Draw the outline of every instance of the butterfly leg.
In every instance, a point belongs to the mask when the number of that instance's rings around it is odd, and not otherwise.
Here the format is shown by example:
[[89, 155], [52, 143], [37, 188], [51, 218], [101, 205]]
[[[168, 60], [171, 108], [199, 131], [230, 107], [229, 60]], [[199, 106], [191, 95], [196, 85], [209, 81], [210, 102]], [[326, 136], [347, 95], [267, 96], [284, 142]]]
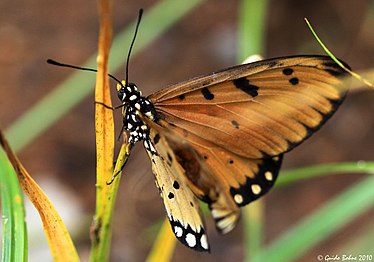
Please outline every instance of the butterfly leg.
[[[111, 185], [119, 174], [121, 173], [125, 166], [130, 156], [131, 151], [133, 144], [128, 143], [126, 146], [124, 157], [122, 159], [118, 159], [116, 162], [116, 167], [117, 165], [117, 164], [121, 164], [121, 166], [118, 170], [118, 171], [114, 173], [111, 179], [111, 180], [106, 182], [107, 185]], [[116, 168], [115, 169], [116, 171]]]
[[102, 102], [98, 102], [96, 101], [93, 103], [101, 105], [108, 109], [112, 110], [116, 110], [125, 106], [127, 104], [121, 104], [117, 106], [111, 107], [113, 106], [109, 106]]

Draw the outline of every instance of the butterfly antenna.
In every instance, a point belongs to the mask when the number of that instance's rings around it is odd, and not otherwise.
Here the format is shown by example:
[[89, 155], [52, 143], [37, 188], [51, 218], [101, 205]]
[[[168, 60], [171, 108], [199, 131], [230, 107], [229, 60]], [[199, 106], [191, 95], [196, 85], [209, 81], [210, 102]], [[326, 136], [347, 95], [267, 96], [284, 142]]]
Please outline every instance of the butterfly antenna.
[[140, 9], [139, 11], [137, 24], [136, 25], [135, 32], [132, 41], [130, 45], [129, 51], [127, 56], [126, 67], [126, 74], [125, 83], [126, 85], [130, 82], [128, 82], [129, 69], [129, 65], [130, 57], [133, 47], [133, 46], [135, 42], [139, 27], [143, 12], [143, 9]]
[[[95, 69], [82, 67], [68, 64], [61, 63], [57, 61], [51, 59], [47, 59], [47, 63], [57, 66], [66, 67], [81, 70], [93, 72], [97, 72], [99, 70]], [[122, 82], [112, 75], [110, 74], [107, 75], [110, 77], [118, 83], [123, 87], [123, 86]]]

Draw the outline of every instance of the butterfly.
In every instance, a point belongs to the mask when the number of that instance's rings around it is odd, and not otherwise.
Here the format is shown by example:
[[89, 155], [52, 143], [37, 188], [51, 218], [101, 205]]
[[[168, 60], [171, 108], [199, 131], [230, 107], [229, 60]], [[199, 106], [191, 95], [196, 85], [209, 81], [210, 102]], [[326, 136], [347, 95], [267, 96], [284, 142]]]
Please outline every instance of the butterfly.
[[346, 87], [341, 79], [346, 73], [329, 56], [296, 56], [276, 58], [238, 66], [171, 86], [161, 90], [145, 98], [134, 84], [125, 84], [119, 87], [118, 93], [121, 100], [126, 106], [124, 112], [124, 127], [129, 133], [128, 143], [132, 145], [141, 140], [150, 158], [157, 187], [163, 200], [174, 235], [185, 245], [199, 251], [210, 251], [198, 200], [207, 203], [219, 231], [224, 234], [229, 232], [237, 225], [240, 215], [240, 207], [246, 205], [267, 193], [276, 181], [284, 154], [303, 142], [322, 126], [338, 108], [346, 94]]
[[[147, 97], [143, 96], [135, 84], [124, 81], [117, 84], [118, 96], [123, 104], [123, 127], [130, 134], [127, 141], [129, 150], [138, 142], [142, 142], [150, 159], [157, 187], [163, 200], [172, 229], [176, 237], [185, 245], [197, 251], [209, 251], [209, 245], [199, 204], [199, 200], [208, 204], [218, 230], [225, 235], [237, 225], [240, 215], [240, 207], [244, 206], [266, 194], [273, 186], [277, 178], [282, 162], [283, 154], [291, 150], [304, 141], [320, 128], [332, 115], [343, 101], [346, 95], [347, 88], [343, 78], [347, 73], [328, 56], [305, 55], [275, 58], [237, 66], [170, 86]], [[50, 59], [49, 63], [66, 66]]]
[[[234, 229], [239, 220], [241, 207], [265, 195], [273, 186], [278, 176], [284, 154], [299, 145], [320, 128], [333, 114], [344, 100], [347, 90], [346, 84], [342, 79], [347, 73], [328, 56], [310, 55], [281, 57], [237, 66], [170, 86], [146, 97], [141, 92], [134, 83], [128, 82], [128, 63], [134, 37], [127, 60], [126, 73], [126, 81], [121, 82], [112, 75], [108, 75], [118, 82], [117, 89], [123, 112], [123, 129], [128, 132], [127, 143], [129, 150], [138, 142], [142, 142], [150, 159], [156, 184], [164, 204], [171, 227], [177, 239], [186, 246], [197, 251], [209, 251], [210, 247], [199, 205], [199, 201], [207, 203], [219, 232], [225, 234]], [[96, 70], [62, 64], [52, 60], [47, 61], [52, 64], [92, 71]]]

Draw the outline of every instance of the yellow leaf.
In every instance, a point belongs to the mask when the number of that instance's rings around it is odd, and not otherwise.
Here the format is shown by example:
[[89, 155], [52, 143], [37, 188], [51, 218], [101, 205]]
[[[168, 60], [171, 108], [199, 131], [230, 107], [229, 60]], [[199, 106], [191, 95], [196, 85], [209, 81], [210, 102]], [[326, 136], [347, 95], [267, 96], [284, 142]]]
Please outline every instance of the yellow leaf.
[[105, 183], [111, 179], [113, 173], [114, 139], [114, 131], [113, 110], [107, 108], [112, 106], [110, 95], [110, 91], [108, 75], [108, 61], [112, 35], [111, 12], [111, 5], [110, 1], [102, 0], [99, 3], [100, 26], [99, 39], [99, 50], [97, 59], [98, 69], [96, 81], [95, 96], [96, 105], [95, 110], [96, 153], [96, 175], [97, 179], [96, 184], [96, 212], [91, 231], [92, 248], [91, 253], [91, 261], [107, 261], [109, 254], [109, 246], [111, 234], [110, 219], [112, 210], [111, 199], [111, 187]]
[[111, 177], [113, 170], [114, 131], [113, 110], [112, 110], [102, 105], [104, 104], [110, 107], [112, 106], [110, 95], [110, 90], [108, 76], [108, 59], [112, 33], [111, 30], [110, 11], [109, 13], [110, 6], [108, 1], [100, 1], [100, 23], [99, 46], [99, 52], [97, 60], [98, 65], [98, 69], [96, 81], [95, 96], [96, 105], [95, 110], [96, 149], [97, 159], [97, 207], [97, 215], [101, 216], [105, 211], [100, 201], [104, 200], [108, 190], [106, 183]]
[[176, 243], [176, 239], [171, 229], [170, 222], [166, 219], [165, 219], [159, 232], [157, 236], [157, 238], [153, 246], [151, 251], [148, 256], [146, 260], [147, 262], [170, 261], [171, 261], [172, 256], [175, 248]]
[[17, 174], [21, 187], [38, 211], [42, 221], [47, 239], [54, 259], [54, 261], [80, 261], [71, 238], [61, 218], [51, 202], [46, 195], [25, 169], [11, 149], [11, 148], [0, 130], [0, 142], [4, 149]]

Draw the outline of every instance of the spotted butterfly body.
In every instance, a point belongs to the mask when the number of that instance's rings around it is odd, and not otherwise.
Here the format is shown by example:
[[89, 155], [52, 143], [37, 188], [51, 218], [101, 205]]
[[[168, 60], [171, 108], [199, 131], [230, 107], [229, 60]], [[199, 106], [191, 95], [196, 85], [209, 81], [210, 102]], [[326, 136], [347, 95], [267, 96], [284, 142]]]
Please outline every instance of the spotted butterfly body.
[[319, 129], [336, 110], [345, 97], [346, 89], [342, 79], [344, 71], [327, 56], [297, 56], [272, 59], [238, 66], [191, 80], [163, 89], [145, 98], [134, 84], [126, 83], [118, 86], [118, 95], [124, 105], [124, 127], [129, 133], [129, 146], [142, 140], [151, 161], [156, 183], [163, 201], [175, 236], [185, 245], [198, 251], [210, 251], [208, 241], [199, 207], [198, 199], [207, 203], [210, 209], [218, 230], [222, 233], [228, 233], [237, 225], [240, 215], [240, 208], [266, 194], [274, 184], [278, 175], [284, 153], [294, 148]]

